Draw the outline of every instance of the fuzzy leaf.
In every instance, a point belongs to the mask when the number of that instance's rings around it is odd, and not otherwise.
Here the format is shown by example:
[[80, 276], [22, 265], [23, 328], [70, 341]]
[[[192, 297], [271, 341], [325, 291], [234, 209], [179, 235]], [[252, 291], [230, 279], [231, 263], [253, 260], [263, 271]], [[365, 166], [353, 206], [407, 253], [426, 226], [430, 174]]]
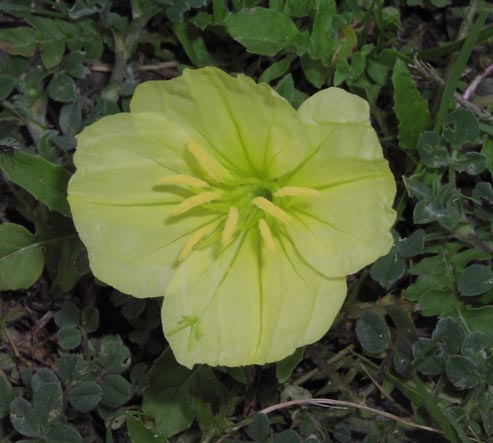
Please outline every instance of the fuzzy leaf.
[[476, 366], [473, 361], [466, 357], [455, 355], [448, 357], [445, 368], [447, 377], [458, 389], [471, 389], [477, 386], [481, 381], [481, 377]]
[[486, 292], [493, 287], [493, 272], [490, 266], [475, 264], [474, 265], [468, 266], [460, 276], [457, 282], [457, 286], [462, 296], [474, 296], [482, 294]]
[[26, 400], [22, 398], [15, 398], [10, 406], [10, 420], [14, 428], [22, 435], [30, 437], [35, 437], [39, 435], [40, 431], [40, 425], [39, 420], [35, 411], [31, 404]]
[[383, 317], [373, 312], [364, 312], [358, 320], [356, 324], [356, 335], [364, 350], [372, 354], [378, 354], [384, 351], [389, 345], [391, 337], [389, 328]]
[[84, 413], [88, 412], [96, 407], [102, 398], [102, 390], [100, 386], [93, 382], [87, 381], [83, 381], [76, 385], [69, 391], [68, 395], [69, 401], [72, 406], [79, 411]]

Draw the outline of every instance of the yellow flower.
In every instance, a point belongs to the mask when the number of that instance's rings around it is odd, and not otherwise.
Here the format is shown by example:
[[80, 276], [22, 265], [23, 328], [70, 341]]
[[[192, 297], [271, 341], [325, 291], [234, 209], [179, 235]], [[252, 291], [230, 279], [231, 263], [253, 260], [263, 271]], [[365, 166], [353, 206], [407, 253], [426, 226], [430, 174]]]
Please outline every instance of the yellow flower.
[[388, 252], [393, 242], [390, 230], [396, 215], [391, 208], [396, 186], [376, 135], [369, 122], [368, 104], [362, 99], [337, 88], [324, 89], [305, 101], [297, 112], [266, 84], [256, 84], [246, 76], [232, 77], [214, 67], [187, 71], [179, 79], [141, 83], [131, 102], [131, 112], [109, 116], [86, 128], [78, 137], [78, 149], [74, 159], [77, 169], [69, 185], [69, 200], [77, 229], [88, 250], [91, 267], [95, 276], [123, 292], [139, 297], [164, 297], [162, 312], [164, 332], [179, 362], [189, 367], [196, 363], [233, 366], [271, 362], [287, 357], [298, 347], [319, 340], [330, 327], [346, 296], [345, 278]]

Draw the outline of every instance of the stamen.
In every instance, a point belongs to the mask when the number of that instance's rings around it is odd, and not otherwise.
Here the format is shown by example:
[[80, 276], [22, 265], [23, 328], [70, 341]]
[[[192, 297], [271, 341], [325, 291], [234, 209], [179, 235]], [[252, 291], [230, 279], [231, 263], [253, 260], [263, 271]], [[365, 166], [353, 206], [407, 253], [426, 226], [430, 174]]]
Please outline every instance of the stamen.
[[158, 183], [161, 184], [181, 185], [194, 187], [197, 188], [206, 188], [210, 186], [207, 182], [198, 178], [192, 176], [184, 175], [173, 175], [165, 177], [159, 179]]
[[210, 225], [202, 228], [196, 231], [189, 239], [183, 248], [179, 256], [178, 260], [181, 261], [185, 260], [189, 256], [193, 249], [195, 245], [199, 242], [206, 236], [213, 232], [215, 227]]
[[291, 220], [288, 214], [280, 208], [265, 198], [263, 197], [256, 197], [250, 202], [265, 212], [279, 220], [284, 223], [289, 223]]
[[225, 247], [230, 243], [235, 232], [238, 224], [239, 217], [239, 213], [238, 209], [234, 207], [230, 207], [224, 229], [222, 233], [222, 242]]
[[189, 141], [186, 145], [188, 149], [193, 155], [202, 168], [206, 171], [208, 175], [218, 182], [222, 182], [222, 175], [216, 164], [215, 164], [203, 149], [197, 143], [193, 141]]
[[269, 227], [265, 219], [260, 219], [258, 225], [259, 230], [262, 237], [266, 244], [268, 249], [272, 252], [276, 251], [275, 250], [275, 245], [273, 237]]
[[195, 207], [200, 206], [206, 203], [219, 199], [222, 195], [218, 192], [203, 192], [199, 194], [188, 198], [183, 201], [172, 210], [172, 215], [176, 216], [184, 213]]
[[309, 188], [293, 186], [287, 186], [281, 188], [272, 195], [277, 197], [292, 196], [317, 196], [320, 194], [317, 190]]

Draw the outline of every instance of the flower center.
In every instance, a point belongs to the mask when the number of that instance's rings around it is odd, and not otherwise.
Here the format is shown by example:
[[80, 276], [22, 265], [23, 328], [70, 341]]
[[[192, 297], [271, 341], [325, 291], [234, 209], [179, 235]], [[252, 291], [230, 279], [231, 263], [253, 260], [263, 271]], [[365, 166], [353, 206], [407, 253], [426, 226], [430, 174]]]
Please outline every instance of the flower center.
[[235, 240], [240, 233], [250, 229], [258, 229], [260, 235], [268, 249], [273, 253], [276, 249], [275, 238], [282, 233], [283, 226], [291, 222], [291, 218], [287, 211], [287, 202], [289, 198], [310, 197], [318, 195], [318, 191], [308, 188], [289, 186], [279, 187], [277, 180], [269, 181], [261, 181], [255, 178], [238, 177], [235, 183], [225, 178], [218, 163], [205, 152], [197, 143], [190, 141], [187, 145], [188, 150], [193, 156], [202, 173], [200, 178], [189, 175], [172, 175], [161, 178], [158, 183], [162, 185], [175, 187], [179, 186], [188, 190], [191, 195], [187, 197], [172, 209], [172, 217], [186, 215], [189, 211], [199, 207], [218, 213], [218, 218], [206, 226], [195, 231], [187, 240], [178, 258], [179, 261], [185, 260], [195, 248], [205, 245], [209, 245], [217, 239], [225, 246]]
[[267, 200], [272, 202], [273, 200], [273, 195], [271, 190], [270, 189], [266, 189], [263, 188], [256, 190], [255, 193], [256, 196], [265, 198]]

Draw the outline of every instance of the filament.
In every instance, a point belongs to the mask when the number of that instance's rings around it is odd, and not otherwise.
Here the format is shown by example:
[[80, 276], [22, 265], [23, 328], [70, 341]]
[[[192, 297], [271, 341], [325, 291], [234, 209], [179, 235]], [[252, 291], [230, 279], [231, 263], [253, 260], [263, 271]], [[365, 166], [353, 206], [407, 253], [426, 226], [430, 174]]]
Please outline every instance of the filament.
[[235, 233], [238, 223], [239, 217], [239, 213], [238, 209], [234, 207], [230, 207], [224, 229], [222, 233], [222, 241], [223, 245], [227, 246], [231, 241], [234, 233]]
[[200, 145], [193, 141], [189, 141], [186, 145], [188, 149], [192, 154], [200, 165], [207, 173], [211, 177], [218, 182], [222, 182], [222, 175], [217, 166], [211, 159], [203, 149]]
[[280, 221], [284, 223], [289, 223], [291, 220], [288, 214], [270, 201], [263, 197], [256, 197], [250, 202], [264, 211], [266, 213], [274, 217]]
[[281, 188], [272, 195], [277, 197], [292, 196], [319, 196], [319, 191], [309, 188], [293, 186], [287, 186]]
[[193, 249], [196, 244], [201, 241], [204, 237], [208, 235], [214, 231], [214, 226], [209, 225], [202, 228], [196, 231], [189, 239], [183, 248], [179, 256], [179, 261], [183, 261], [189, 256]]
[[221, 197], [221, 193], [215, 192], [209, 191], [211, 192], [203, 192], [197, 195], [188, 198], [183, 201], [174, 208], [172, 212], [174, 216], [180, 215], [196, 207], [204, 204], [218, 199]]
[[262, 237], [267, 246], [267, 248], [272, 252], [276, 251], [275, 250], [275, 245], [273, 237], [270, 229], [265, 219], [260, 219], [258, 225], [259, 230]]

